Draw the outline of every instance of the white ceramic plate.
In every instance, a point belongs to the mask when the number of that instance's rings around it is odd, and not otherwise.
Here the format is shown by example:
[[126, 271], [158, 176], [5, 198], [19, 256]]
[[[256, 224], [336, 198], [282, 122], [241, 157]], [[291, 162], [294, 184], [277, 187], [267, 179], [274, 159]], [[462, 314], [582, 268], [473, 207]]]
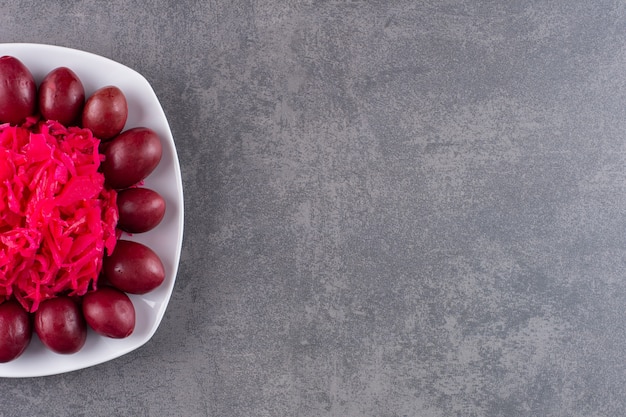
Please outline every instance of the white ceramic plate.
[[97, 89], [107, 85], [116, 85], [124, 92], [128, 102], [129, 112], [125, 129], [141, 126], [152, 128], [162, 138], [163, 152], [162, 159], [155, 171], [145, 180], [145, 186], [159, 192], [166, 201], [166, 212], [163, 221], [151, 231], [123, 238], [145, 243], [159, 255], [165, 267], [166, 275], [164, 283], [152, 292], [140, 296], [130, 295], [136, 310], [136, 327], [132, 335], [124, 339], [112, 339], [100, 336], [90, 330], [85, 345], [79, 352], [69, 355], [56, 354], [44, 347], [35, 334], [29, 346], [22, 356], [13, 361], [0, 365], [0, 377], [30, 377], [52, 375], [77, 370], [106, 362], [139, 348], [151, 338], [159, 326], [171, 296], [177, 272], [182, 243], [183, 229], [183, 199], [181, 174], [174, 141], [166, 117], [155, 93], [147, 80], [137, 72], [121, 64], [100, 56], [82, 51], [56, 46], [37, 44], [10, 43], [0, 45], [0, 56], [10, 55], [19, 59], [29, 68], [38, 84], [49, 71], [60, 66], [65, 66], [73, 70], [82, 81], [87, 97]]

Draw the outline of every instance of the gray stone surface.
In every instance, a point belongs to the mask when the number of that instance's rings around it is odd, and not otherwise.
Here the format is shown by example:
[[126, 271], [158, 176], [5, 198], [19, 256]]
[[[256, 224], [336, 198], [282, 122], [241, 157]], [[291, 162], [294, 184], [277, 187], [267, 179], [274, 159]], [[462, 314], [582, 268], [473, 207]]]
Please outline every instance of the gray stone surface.
[[149, 1], [142, 7], [123, 1], [60, 1], [41, 6], [34, 1], [1, 1], [0, 41], [51, 43], [99, 53], [138, 70], [151, 82], [169, 118], [179, 153], [185, 189], [186, 229], [180, 269], [173, 297], [161, 327], [148, 345], [114, 361], [77, 372], [44, 378], [0, 380], [0, 416], [70, 415], [189, 416], [623, 416], [626, 409], [626, 321], [624, 317], [626, 253], [626, 5], [620, 1], [294, 1]]

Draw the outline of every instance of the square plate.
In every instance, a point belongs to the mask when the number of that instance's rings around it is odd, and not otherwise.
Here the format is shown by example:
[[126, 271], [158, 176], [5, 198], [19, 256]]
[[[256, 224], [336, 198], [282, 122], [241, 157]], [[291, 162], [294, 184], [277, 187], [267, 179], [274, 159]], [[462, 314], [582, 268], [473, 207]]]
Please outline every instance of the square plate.
[[144, 186], [158, 192], [166, 200], [166, 212], [162, 222], [155, 228], [145, 233], [122, 236], [126, 239], [144, 243], [159, 255], [165, 268], [165, 280], [158, 288], [144, 295], [129, 295], [136, 309], [136, 326], [132, 335], [124, 339], [112, 339], [100, 336], [89, 329], [85, 345], [78, 353], [67, 355], [56, 354], [45, 347], [34, 333], [30, 345], [20, 357], [8, 363], [0, 364], [0, 377], [33, 377], [57, 374], [85, 368], [111, 360], [137, 349], [150, 340], [156, 331], [163, 317], [172, 293], [181, 252], [183, 232], [183, 197], [181, 173], [175, 145], [166, 116], [152, 87], [144, 77], [130, 68], [104, 57], [74, 49], [42, 44], [6, 43], [0, 45], [0, 56], [9, 55], [16, 57], [28, 67], [38, 85], [49, 71], [61, 66], [68, 67], [78, 75], [84, 86], [87, 99], [96, 89], [109, 85], [115, 85], [123, 91], [128, 103], [128, 117], [125, 129], [142, 126], [153, 130], [161, 137], [163, 152], [159, 166], [144, 180]]

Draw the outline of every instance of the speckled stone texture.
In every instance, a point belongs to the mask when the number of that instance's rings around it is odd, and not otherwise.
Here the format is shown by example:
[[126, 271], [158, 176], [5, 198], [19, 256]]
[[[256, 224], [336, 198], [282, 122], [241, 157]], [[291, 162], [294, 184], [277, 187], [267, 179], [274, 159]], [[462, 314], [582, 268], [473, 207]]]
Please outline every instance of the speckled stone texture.
[[150, 1], [141, 6], [121, 0], [47, 2], [1, 1], [0, 41], [51, 43], [99, 53], [136, 69], [151, 82], [170, 120], [182, 167], [186, 209], [185, 240], [176, 288], [162, 325], [148, 345], [114, 361], [85, 370], [46, 378], [0, 380], [0, 416], [68, 415], [175, 416], [373, 416], [377, 417], [504, 416], [623, 416], [626, 412], [626, 217], [626, 4], [622, 1], [389, 1]]

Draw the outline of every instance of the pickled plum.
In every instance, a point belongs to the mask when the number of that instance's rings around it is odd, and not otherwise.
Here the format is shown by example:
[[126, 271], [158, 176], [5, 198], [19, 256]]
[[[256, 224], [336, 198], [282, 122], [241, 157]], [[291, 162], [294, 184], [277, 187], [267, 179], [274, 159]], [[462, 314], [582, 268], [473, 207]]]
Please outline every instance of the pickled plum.
[[85, 321], [77, 304], [70, 297], [62, 296], [43, 301], [35, 313], [34, 327], [38, 336], [44, 345], [51, 350], [57, 353], [64, 354], [71, 354], [79, 351], [85, 343], [87, 335], [87, 330]]
[[91, 130], [96, 137], [102, 140], [107, 140], [113, 138], [121, 132], [125, 125], [128, 115], [128, 105], [125, 97], [122, 91], [116, 86], [107, 86], [99, 89], [92, 94], [87, 100], [84, 106], [82, 114], [82, 126]]
[[122, 239], [118, 241], [115, 249], [112, 254], [106, 257], [103, 262], [103, 275], [111, 285], [123, 291], [133, 294], [143, 294], [153, 290], [159, 286], [164, 280], [165, 276], [165, 271], [162, 262], [156, 253], [148, 247], [140, 243]]
[[86, 321], [91, 328], [97, 333], [110, 338], [124, 338], [130, 336], [134, 330], [135, 326], [135, 309], [129, 297], [123, 292], [114, 288], [105, 286], [86, 294], [83, 298], [82, 310]]
[[10, 300], [0, 304], [0, 363], [8, 362], [17, 358], [23, 353], [31, 341], [32, 333], [32, 326], [30, 316], [18, 302], [14, 300]]
[[102, 171], [109, 186], [115, 189], [124, 189], [136, 184], [147, 177], [158, 165], [162, 156], [162, 147], [160, 139], [153, 130], [143, 127], [138, 127], [127, 130], [109, 142], [105, 143], [103, 147], [105, 158], [102, 164]]
[[21, 61], [14, 57], [10, 56], [2, 56], [0, 59], [0, 123], [9, 123], [15, 125], [21, 123], [29, 116], [34, 115], [36, 108], [36, 102], [37, 90], [36, 83], [31, 73], [28, 69]]
[[66, 67], [58, 67], [47, 74], [40, 85], [38, 92], [38, 97], [39, 111], [44, 119], [55, 120], [64, 125], [76, 124], [82, 111], [85, 100], [85, 92], [82, 82], [72, 70]]
[[147, 188], [129, 188], [119, 192], [117, 198], [117, 204], [119, 215], [118, 227], [123, 230], [130, 233], [142, 233], [151, 230], [161, 222], [165, 213], [165, 201], [161, 195], [155, 191]]

